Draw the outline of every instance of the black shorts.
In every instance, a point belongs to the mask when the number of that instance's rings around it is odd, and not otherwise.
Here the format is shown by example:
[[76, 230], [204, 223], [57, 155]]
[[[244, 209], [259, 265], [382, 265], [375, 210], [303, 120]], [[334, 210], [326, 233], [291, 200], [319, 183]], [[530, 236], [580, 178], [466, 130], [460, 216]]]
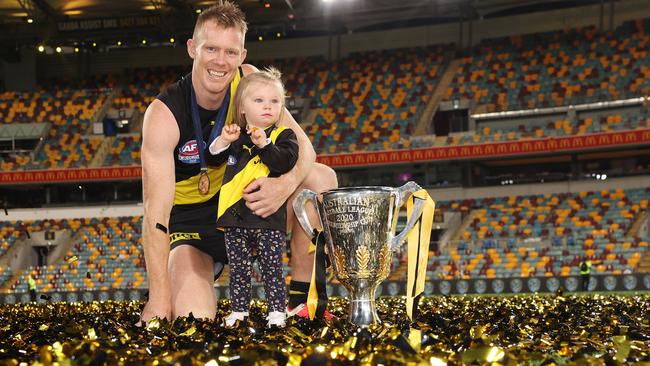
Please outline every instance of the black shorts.
[[190, 245], [211, 256], [214, 262], [221, 262], [224, 266], [228, 262], [223, 231], [217, 230], [215, 224], [208, 226], [196, 226], [174, 227], [170, 235], [170, 250], [182, 245]]

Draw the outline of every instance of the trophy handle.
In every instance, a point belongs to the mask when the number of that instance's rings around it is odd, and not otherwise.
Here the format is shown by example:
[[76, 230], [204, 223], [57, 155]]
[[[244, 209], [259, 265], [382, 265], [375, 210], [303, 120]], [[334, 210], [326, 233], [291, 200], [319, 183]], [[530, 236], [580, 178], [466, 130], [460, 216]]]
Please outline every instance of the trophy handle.
[[409, 181], [402, 186], [396, 189], [397, 191], [397, 198], [396, 200], [397, 208], [401, 208], [406, 202], [409, 197], [414, 193], [422, 189], [418, 184], [412, 181]]
[[[410, 217], [408, 218], [406, 226], [398, 235], [394, 237], [391, 246], [391, 251], [396, 251], [401, 245], [410, 231], [414, 227], [424, 208], [425, 200], [416, 200], [414, 203], [413, 210]], [[397, 220], [397, 214], [399, 210], [407, 201], [412, 194], [422, 189], [417, 183], [411, 181], [398, 188], [396, 194], [396, 203], [400, 203], [396, 207], [395, 216], [395, 220]]]
[[307, 212], [305, 208], [305, 204], [309, 201], [311, 201], [320, 219], [320, 214], [318, 208], [318, 202], [316, 193], [307, 189], [303, 189], [294, 200], [292, 205], [297, 219], [300, 224], [305, 231], [310, 237], [313, 235], [314, 229], [311, 224], [308, 217]]

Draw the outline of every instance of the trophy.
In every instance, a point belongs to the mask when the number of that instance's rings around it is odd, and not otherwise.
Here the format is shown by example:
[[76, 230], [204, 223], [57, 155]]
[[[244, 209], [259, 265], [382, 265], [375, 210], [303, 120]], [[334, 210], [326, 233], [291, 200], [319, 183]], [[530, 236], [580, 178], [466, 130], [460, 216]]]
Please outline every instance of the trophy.
[[398, 188], [382, 187], [354, 187], [334, 189], [322, 193], [322, 201], [318, 201], [316, 193], [306, 189], [301, 192], [293, 202], [293, 207], [299, 222], [307, 233], [314, 233], [305, 210], [305, 204], [310, 201], [318, 211], [326, 241], [326, 248], [337, 278], [349, 292], [350, 302], [348, 322], [363, 327], [380, 321], [376, 313], [375, 294], [377, 286], [389, 276], [393, 252], [399, 248], [423, 211], [424, 201], [419, 200], [414, 203], [412, 212], [403, 231], [395, 236], [395, 231], [399, 210], [407, 201], [410, 196], [422, 188], [412, 181]]

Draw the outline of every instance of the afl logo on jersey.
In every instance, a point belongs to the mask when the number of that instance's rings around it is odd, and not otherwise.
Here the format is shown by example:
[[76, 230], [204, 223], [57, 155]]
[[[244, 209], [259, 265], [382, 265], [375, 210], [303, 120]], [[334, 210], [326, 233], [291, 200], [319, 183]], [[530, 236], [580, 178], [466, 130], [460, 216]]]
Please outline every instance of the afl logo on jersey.
[[[178, 161], [188, 164], [196, 164], [200, 162], [199, 152], [198, 147], [196, 140], [191, 140], [186, 142], [183, 146], [179, 148], [178, 155]], [[202, 141], [203, 148], [205, 148], [205, 142]]]

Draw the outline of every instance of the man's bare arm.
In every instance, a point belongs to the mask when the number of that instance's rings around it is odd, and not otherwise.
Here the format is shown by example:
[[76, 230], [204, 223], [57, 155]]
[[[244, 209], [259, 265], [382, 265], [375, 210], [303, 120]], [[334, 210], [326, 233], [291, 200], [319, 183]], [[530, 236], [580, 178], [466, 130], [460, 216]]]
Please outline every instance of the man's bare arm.
[[289, 111], [285, 107], [280, 124], [293, 130], [296, 135], [299, 147], [299, 156], [295, 167], [288, 174], [293, 174], [296, 182], [294, 189], [305, 179], [312, 167], [316, 159], [316, 154], [311, 142], [306, 134], [295, 120]]
[[[243, 197], [246, 201], [249, 208], [257, 215], [262, 217], [266, 217], [277, 211], [291, 195], [308, 175], [316, 159], [316, 154], [308, 137], [289, 112], [285, 107], [280, 124], [293, 130], [296, 135], [299, 147], [299, 155], [295, 166], [292, 170], [278, 178], [259, 178], [245, 188]], [[246, 64], [241, 66], [245, 75], [258, 70], [254, 66]]]
[[148, 108], [144, 116], [143, 139], [141, 152], [144, 211], [143, 228], [143, 243], [148, 277], [149, 293], [149, 299], [141, 316], [143, 321], [147, 321], [156, 316], [161, 318], [165, 317], [171, 319], [171, 292], [168, 271], [168, 261], [170, 249], [169, 234], [160, 229], [161, 224], [165, 229], [169, 228], [169, 219], [175, 192], [175, 173], [173, 151], [179, 140], [179, 130], [173, 115], [169, 109], [159, 100], [155, 100]]

